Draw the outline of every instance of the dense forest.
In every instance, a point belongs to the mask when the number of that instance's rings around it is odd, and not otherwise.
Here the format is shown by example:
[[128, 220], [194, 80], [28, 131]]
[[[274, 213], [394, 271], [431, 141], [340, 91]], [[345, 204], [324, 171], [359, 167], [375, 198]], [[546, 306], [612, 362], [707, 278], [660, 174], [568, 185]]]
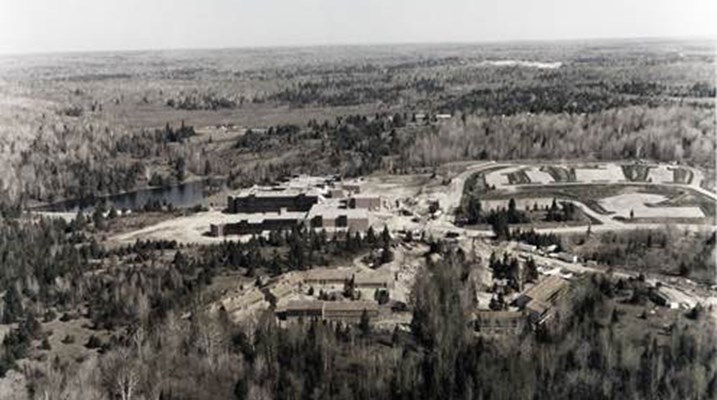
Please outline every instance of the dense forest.
[[629, 232], [609, 232], [593, 235], [589, 237], [579, 236], [568, 242], [569, 246], [584, 257], [612, 266], [629, 266], [633, 269], [648, 272], [653, 272], [685, 277], [707, 283], [714, 283], [715, 275], [717, 268], [715, 254], [717, 246], [715, 232], [684, 232], [672, 227], [666, 227], [660, 230], [637, 230]]
[[[448, 255], [446, 260], [432, 266], [417, 280], [413, 315], [409, 331], [376, 332], [368, 322], [349, 326], [308, 320], [288, 328], [279, 328], [271, 316], [262, 319], [254, 326], [236, 326], [223, 319], [194, 314], [189, 321], [183, 322], [170, 312], [163, 323], [150, 330], [137, 330], [125, 341], [117, 342], [101, 361], [97, 369], [62, 370], [60, 366], [50, 367], [32, 383], [35, 393], [63, 393], [75, 399], [81, 391], [88, 398], [127, 395], [148, 398], [193, 398], [286, 399], [315, 398], [348, 399], [411, 399], [532, 398], [539, 397], [611, 399], [617, 397], [639, 399], [713, 398], [717, 389], [715, 350], [707, 317], [698, 310], [677, 319], [669, 328], [670, 336], [629, 330], [631, 317], [623, 312], [619, 292], [638, 284], [588, 276], [572, 289], [557, 323], [546, 329], [497, 340], [473, 334], [467, 314], [471, 304], [462, 258]], [[52, 374], [69, 374], [69, 380], [52, 380]]]
[[[235, 187], [276, 178], [288, 171], [358, 175], [380, 170], [406, 172], [451, 161], [485, 159], [646, 159], [683, 162], [714, 170], [715, 114], [709, 98], [714, 96], [713, 55], [698, 43], [669, 42], [587, 46], [575, 44], [509, 49], [486, 47], [398, 48], [396, 57], [367, 48], [338, 61], [325, 49], [314, 49], [288, 60], [277, 54], [206, 54], [210, 68], [165, 54], [168, 70], [145, 66], [143, 56], [133, 55], [119, 64], [98, 55], [95, 64], [51, 67], [36, 66], [28, 70], [3, 69], [16, 87], [38, 101], [35, 109], [10, 107], [2, 111], [0, 151], [3, 168], [0, 183], [5, 201], [25, 203], [121, 192], [140, 187], [175, 184], [191, 177], [226, 176]], [[210, 134], [197, 134], [203, 128], [226, 124], [242, 127], [235, 146], [225, 146]], [[47, 80], [42, 88], [28, 84], [37, 75]], [[434, 118], [441, 113], [453, 116], [447, 120]], [[314, 56], [332, 61], [317, 64]], [[0, 93], [13, 99], [13, 91]], [[143, 75], [127, 73], [139, 69]], [[535, 59], [534, 63], [515, 61]]]
[[715, 118], [714, 109], [679, 106], [661, 107], [654, 108], [636, 107], [620, 108], [585, 114], [518, 114], [510, 117], [494, 116], [479, 116], [457, 119], [440, 127], [436, 132], [427, 133], [416, 139], [408, 152], [408, 159], [419, 165], [438, 165], [451, 161], [475, 159], [572, 159], [577, 157], [604, 160], [629, 159], [649, 159], [661, 161], [683, 161], [709, 168], [715, 161]]
[[[714, 283], [715, 234], [670, 229], [555, 235], [509, 225], [537, 222], [568, 225], [585, 217], [572, 203], [555, 201], [545, 209], [517, 209], [515, 199], [506, 198], [506, 208], [484, 209], [485, 187], [478, 173], [468, 178], [456, 217], [457, 226], [490, 225], [496, 237], [473, 242], [477, 247], [498, 248], [513, 240], [569, 252], [603, 264], [605, 273], [577, 276], [557, 304], [555, 317], [546, 325], [527, 324], [518, 334], [493, 335], [477, 330], [476, 310], [509, 311], [507, 296], [538, 280], [537, 256], [523, 260], [497, 249], [482, 259], [456, 247], [458, 242], [408, 232], [401, 242], [388, 228], [336, 235], [299, 228], [240, 241], [191, 246], [171, 239], [116, 244], [108, 236], [160, 221], [192, 215], [202, 208], [178, 210], [155, 201], [129, 215], [99, 206], [90, 214], [52, 220], [26, 210], [62, 199], [95, 199], [106, 194], [177, 185], [215, 176], [233, 190], [302, 173], [358, 177], [374, 173], [439, 175], [447, 162], [485, 160], [648, 160], [690, 164], [705, 171], [707, 186], [712, 179], [717, 151], [713, 43], [673, 41], [516, 44], [310, 48], [294, 51], [271, 49], [38, 56], [19, 62], [0, 62], [0, 367], [1, 384], [21, 380], [32, 399], [543, 399], [709, 399], [717, 397], [717, 349], [714, 339], [714, 310], [702, 303], [685, 310], [654, 306], [651, 276], [688, 282], [701, 290]], [[370, 260], [372, 265], [402, 264], [408, 248], [418, 260], [415, 280], [398, 308], [384, 307], [380, 312], [401, 313], [401, 323], [380, 327], [365, 312], [358, 323], [326, 322], [305, 317], [293, 325], [277, 321], [273, 307], [239, 324], [224, 310], [208, 312], [208, 305], [234, 288], [266, 290], [264, 283], [285, 273]], [[498, 296], [488, 302], [477, 294], [483, 274], [507, 283]], [[629, 279], [609, 269], [643, 273]]]

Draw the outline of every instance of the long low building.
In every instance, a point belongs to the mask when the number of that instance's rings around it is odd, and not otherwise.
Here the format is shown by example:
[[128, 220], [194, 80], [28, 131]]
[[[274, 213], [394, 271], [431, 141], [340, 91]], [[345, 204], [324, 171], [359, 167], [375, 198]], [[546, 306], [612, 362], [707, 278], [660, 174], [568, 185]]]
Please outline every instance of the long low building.
[[219, 224], [210, 224], [210, 235], [216, 237], [231, 235], [259, 234], [265, 231], [289, 230], [303, 223], [305, 219], [305, 213], [280, 210], [278, 213], [267, 213], [255, 214], [237, 215], [238, 222], [234, 222]]
[[291, 320], [302, 318], [312, 319], [313, 318], [332, 321], [359, 322], [365, 312], [369, 318], [374, 318], [378, 316], [378, 306], [375, 302], [365, 301], [312, 301], [292, 301], [284, 307], [276, 310], [276, 314], [280, 319]]
[[309, 222], [311, 227], [317, 229], [321, 229], [344, 228], [355, 231], [364, 231], [368, 229], [368, 213], [366, 209], [360, 209], [340, 208], [341, 206], [330, 202], [315, 204], [309, 211], [306, 218]]
[[374, 196], [358, 195], [360, 196], [352, 196], [347, 199], [348, 207], [354, 209], [364, 209], [374, 211], [380, 210], [381, 206], [381, 201], [380, 197]]
[[552, 275], [542, 280], [534, 286], [524, 292], [514, 301], [514, 305], [527, 311], [530, 317], [531, 322], [538, 325], [542, 324], [551, 318], [553, 314], [553, 307], [559, 299], [565, 292], [568, 286], [568, 281], [558, 276]]
[[233, 196], [228, 196], [227, 203], [227, 212], [232, 213], [254, 213], [277, 212], [283, 209], [290, 211], [298, 211], [307, 212], [314, 204], [318, 203], [320, 195], [316, 190], [304, 191], [298, 189], [284, 188], [252, 188], [239, 195]]
[[474, 325], [476, 332], [487, 335], [510, 334], [518, 334], [525, 328], [527, 321], [526, 313], [522, 311], [478, 311], [475, 316]]
[[307, 285], [334, 286], [343, 285], [353, 280], [354, 286], [359, 289], [378, 289], [383, 288], [388, 289], [393, 287], [394, 280], [391, 274], [366, 271], [358, 274], [355, 269], [347, 268], [316, 268], [305, 272], [303, 283]]

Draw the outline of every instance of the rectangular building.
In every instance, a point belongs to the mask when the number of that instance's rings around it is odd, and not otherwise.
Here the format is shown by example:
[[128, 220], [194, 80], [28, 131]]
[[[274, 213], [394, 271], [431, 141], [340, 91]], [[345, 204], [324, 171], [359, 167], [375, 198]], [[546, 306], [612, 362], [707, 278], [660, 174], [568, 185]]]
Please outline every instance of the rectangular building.
[[237, 235], [260, 234], [267, 231], [289, 230], [302, 224], [306, 214], [302, 212], [295, 212], [281, 211], [277, 213], [254, 214], [241, 216], [236, 222], [231, 222], [219, 224], [210, 224], [210, 235], [214, 237], [218, 237], [230, 235]]
[[296, 212], [306, 212], [315, 204], [319, 202], [319, 193], [313, 190], [305, 191], [282, 188], [253, 188], [237, 196], [229, 196], [227, 202], [227, 212], [232, 213], [255, 213], [278, 212], [283, 209], [287, 211]]
[[378, 306], [375, 302], [365, 301], [292, 301], [285, 307], [276, 311], [277, 315], [280, 319], [291, 320], [302, 318], [314, 318], [331, 321], [359, 322], [362, 316], [365, 312], [369, 318], [376, 318], [378, 315]]
[[378, 211], [381, 207], [381, 201], [380, 197], [374, 196], [353, 196], [348, 199], [348, 204], [349, 208], [354, 209], [365, 209], [373, 211]]
[[362, 232], [367, 230], [369, 225], [369, 216], [367, 210], [363, 209], [354, 209], [340, 208], [340, 205], [333, 203], [318, 203], [309, 210], [307, 217], [311, 228], [320, 229], [326, 229], [343, 228], [349, 230]]
[[553, 275], [544, 279], [523, 293], [515, 300], [513, 304], [518, 307], [527, 310], [532, 323], [539, 325], [551, 318], [553, 314], [552, 309], [558, 300], [564, 293], [568, 285], [568, 281], [558, 276]]
[[475, 330], [481, 334], [495, 335], [500, 334], [519, 334], [525, 328], [527, 320], [526, 314], [521, 311], [477, 311], [474, 323]]

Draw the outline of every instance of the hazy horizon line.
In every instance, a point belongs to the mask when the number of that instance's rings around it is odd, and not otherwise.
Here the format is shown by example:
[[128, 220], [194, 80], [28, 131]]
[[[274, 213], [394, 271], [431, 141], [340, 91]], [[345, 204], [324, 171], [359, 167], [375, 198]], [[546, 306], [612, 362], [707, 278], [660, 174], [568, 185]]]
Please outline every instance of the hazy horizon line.
[[423, 46], [480, 45], [560, 43], [593, 42], [665, 41], [708, 41], [717, 44], [717, 36], [701, 35], [687, 35], [683, 36], [642, 36], [624, 37], [620, 36], [608, 37], [560, 38], [513, 39], [469, 40], [464, 41], [458, 40], [444, 41], [366, 42], [328, 43], [285, 44], [281, 45], [277, 44], [224, 46], [210, 47], [179, 47], [157, 48], [128, 48], [120, 49], [84, 50], [80, 49], [20, 52], [8, 53], [0, 52], [0, 58], [15, 57], [81, 54], [126, 53], [159, 52], [242, 50], [298, 49], [305, 48], [376, 47], [403, 46]]

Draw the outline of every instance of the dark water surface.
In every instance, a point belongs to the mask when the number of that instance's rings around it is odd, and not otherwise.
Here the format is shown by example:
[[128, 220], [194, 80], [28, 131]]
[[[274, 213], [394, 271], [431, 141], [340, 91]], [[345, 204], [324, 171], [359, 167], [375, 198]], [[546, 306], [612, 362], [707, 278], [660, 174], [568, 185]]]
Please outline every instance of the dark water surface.
[[201, 205], [209, 190], [223, 189], [225, 185], [223, 179], [207, 179], [209, 180], [193, 181], [169, 187], [155, 188], [149, 188], [115, 195], [105, 196], [89, 199], [74, 199], [62, 201], [39, 207], [38, 210], [45, 211], [67, 212], [88, 211], [93, 210], [95, 205], [104, 202], [107, 207], [112, 206], [119, 210], [134, 210], [143, 208], [148, 203], [170, 204], [176, 208], [186, 208]]

